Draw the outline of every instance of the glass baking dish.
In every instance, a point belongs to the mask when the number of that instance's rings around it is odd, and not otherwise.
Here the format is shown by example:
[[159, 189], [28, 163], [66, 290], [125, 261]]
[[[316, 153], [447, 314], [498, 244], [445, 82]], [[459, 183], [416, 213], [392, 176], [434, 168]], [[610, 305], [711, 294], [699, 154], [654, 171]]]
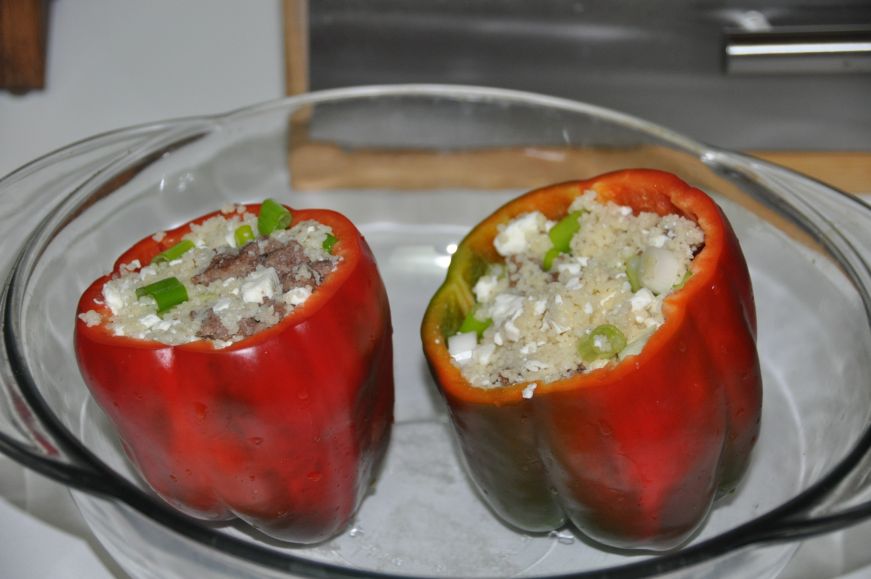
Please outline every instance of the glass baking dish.
[[[473, 87], [416, 85], [344, 89], [303, 95], [218, 116], [183, 119], [117, 131], [77, 143], [31, 163], [0, 181], [0, 223], [7, 236], [1, 259], [3, 346], [0, 451], [69, 487], [86, 521], [112, 555], [132, 577], [208, 577], [510, 576], [636, 577], [655, 576], [773, 577], [787, 563], [802, 538], [841, 528], [870, 516], [871, 429], [871, 272], [869, 268], [871, 209], [860, 201], [787, 170], [732, 152], [709, 147], [639, 119], [581, 103], [518, 92]], [[738, 490], [718, 503], [698, 535], [683, 548], [659, 555], [602, 550], [568, 528], [542, 535], [523, 534], [500, 524], [479, 499], [456, 454], [446, 411], [427, 370], [418, 336], [423, 309], [443, 277], [455, 245], [472, 225], [518, 193], [536, 187], [629, 167], [666, 169], [712, 194], [731, 220], [747, 257], [756, 296], [764, 386], [762, 432], [747, 475]], [[274, 542], [239, 525], [215, 525], [188, 519], [156, 498], [132, 469], [113, 431], [79, 376], [71, 345], [75, 306], [81, 291], [136, 240], [232, 202], [258, 201], [271, 196], [295, 207], [326, 207], [347, 214], [361, 229], [375, 253], [390, 296], [395, 331], [396, 421], [386, 463], [351, 527], [329, 542], [305, 547]]]

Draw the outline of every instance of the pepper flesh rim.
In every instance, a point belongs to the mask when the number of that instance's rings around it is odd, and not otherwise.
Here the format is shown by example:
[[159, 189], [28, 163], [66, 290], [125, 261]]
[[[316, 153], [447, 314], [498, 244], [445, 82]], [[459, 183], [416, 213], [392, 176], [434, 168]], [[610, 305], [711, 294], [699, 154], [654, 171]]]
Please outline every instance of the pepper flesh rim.
[[465, 297], [466, 314], [474, 302], [470, 285], [462, 278], [471, 261], [483, 255], [491, 263], [501, 260], [492, 245], [499, 225], [522, 213], [542, 210], [551, 219], [564, 215], [573, 200], [591, 188], [607, 200], [617, 196], [621, 190], [638, 189], [640, 183], [653, 188], [660, 196], [664, 195], [680, 213], [696, 222], [704, 233], [704, 246], [691, 264], [692, 275], [680, 290], [675, 291], [663, 301], [664, 322], [651, 336], [641, 353], [612, 365], [551, 382], [537, 382], [536, 396], [582, 388], [603, 387], [634, 371], [662, 349], [669, 347], [670, 339], [677, 331], [685, 316], [685, 306], [710, 284], [715, 273], [714, 266], [722, 256], [726, 223], [721, 210], [708, 195], [669, 173], [648, 169], [634, 169], [611, 172], [586, 180], [565, 182], [533, 190], [505, 204], [480, 223], [462, 240], [453, 256], [446, 278], [429, 303], [421, 328], [425, 354], [443, 389], [451, 396], [466, 402], [500, 406], [520, 402], [528, 381], [494, 388], [477, 387], [469, 383], [453, 363], [447, 348], [447, 336], [443, 333], [442, 322], [451, 293]]
[[[337, 288], [343, 284], [354, 270], [363, 252], [360, 242], [362, 238], [352, 223], [340, 213], [324, 209], [295, 210], [286, 205], [282, 205], [292, 212], [291, 227], [300, 221], [310, 219], [332, 228], [337, 241], [333, 246], [332, 253], [340, 258], [335, 267], [304, 303], [296, 307], [276, 324], [223, 348], [215, 348], [209, 340], [201, 339], [182, 344], [172, 345], [150, 340], [114, 335], [105, 323], [90, 327], [80, 319], [76, 319], [77, 330], [96, 342], [122, 344], [128, 347], [156, 350], [167, 348], [183, 350], [194, 350], [217, 355], [247, 349], [275, 334], [283, 332], [290, 327], [302, 324], [328, 303]], [[93, 308], [105, 316], [110, 316], [111, 312], [105, 304], [94, 304], [94, 298], [101, 294], [103, 285], [119, 272], [122, 265], [137, 259], [150, 259], [181, 240], [182, 236], [190, 231], [192, 225], [198, 225], [213, 217], [225, 214], [217, 210], [188, 221], [177, 227], [165, 232], [165, 236], [159, 242], [148, 236], [135, 243], [115, 261], [111, 273], [100, 277], [85, 290], [77, 308], [77, 315]], [[247, 211], [256, 213], [261, 204], [243, 204]]]

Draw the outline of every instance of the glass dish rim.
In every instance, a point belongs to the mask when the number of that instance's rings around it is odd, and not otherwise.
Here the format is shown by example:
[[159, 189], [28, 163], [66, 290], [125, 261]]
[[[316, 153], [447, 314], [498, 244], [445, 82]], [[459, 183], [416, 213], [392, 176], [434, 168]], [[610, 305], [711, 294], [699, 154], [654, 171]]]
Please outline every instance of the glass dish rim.
[[[456, 85], [413, 84], [355, 87], [314, 92], [240, 108], [223, 114], [188, 117], [120, 129], [89, 137], [41, 157], [0, 179], [0, 190], [29, 175], [105, 140], [143, 133], [161, 135], [187, 125], [218, 127], [220, 122], [232, 121], [274, 110], [291, 110], [311, 104], [377, 97], [416, 97], [489, 100], [552, 108], [593, 116], [655, 137], [691, 154], [703, 164], [707, 155], [726, 155], [791, 178], [812, 180], [775, 165], [705, 145], [671, 130], [627, 114], [582, 102], [514, 90]], [[77, 466], [57, 463], [54, 471], [47, 473], [68, 486], [118, 500], [161, 525], [198, 543], [266, 567], [312, 576], [373, 577], [399, 578], [412, 576], [371, 572], [323, 563], [280, 552], [218, 532], [177, 512], [121, 477], [83, 446], [54, 414], [39, 392], [15, 343], [15, 324], [5, 323], [3, 329], [9, 362], [18, 387], [37, 417], [68, 456], [81, 464]], [[869, 425], [852, 450], [822, 478], [797, 495], [770, 511], [712, 538], [660, 556], [608, 568], [558, 575], [562, 577], [594, 577], [604, 573], [614, 577], [636, 577], [665, 572], [692, 565], [753, 544], [794, 540], [836, 528], [871, 515], [869, 505], [819, 518], [810, 529], [800, 521], [784, 521], [792, 516], [802, 514], [841, 482], [871, 448], [871, 429]], [[2, 295], [4, 320], [14, 320], [14, 299], [10, 299], [23, 257], [33, 248], [25, 241], [10, 270]], [[0, 433], [0, 450], [37, 471], [53, 471], [41, 457], [39, 461], [19, 444]], [[867, 213], [871, 208], [865, 202], [817, 181], [817, 186], [856, 202]], [[831, 251], [821, 231], [811, 230], [811, 234]], [[157, 149], [150, 139], [141, 149]], [[868, 295], [863, 297], [867, 317], [869, 309]], [[66, 202], [79, 191], [79, 187], [61, 201]], [[133, 152], [127, 151], [120, 159], [128, 158]]]

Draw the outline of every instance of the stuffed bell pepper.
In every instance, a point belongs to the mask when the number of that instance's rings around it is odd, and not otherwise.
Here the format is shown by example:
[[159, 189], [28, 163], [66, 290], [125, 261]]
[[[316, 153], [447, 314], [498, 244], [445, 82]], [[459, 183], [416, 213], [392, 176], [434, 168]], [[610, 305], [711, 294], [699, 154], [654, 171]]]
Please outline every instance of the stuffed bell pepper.
[[392, 335], [388, 302], [372, 253], [356, 228], [344, 216], [328, 210], [291, 210], [270, 199], [259, 205], [234, 205], [141, 240], [118, 259], [112, 272], [88, 286], [78, 305], [74, 348], [85, 383], [117, 429], [126, 451], [150, 486], [169, 503], [191, 516], [215, 521], [239, 518], [272, 537], [293, 542], [314, 543], [341, 532], [368, 491], [388, 443], [393, 411]]
[[592, 540], [615, 548], [665, 550], [683, 544], [700, 526], [718, 495], [734, 490], [747, 465], [760, 428], [761, 378], [755, 342], [756, 320], [748, 270], [736, 237], [720, 208], [707, 195], [667, 173], [649, 170], [629, 170], [533, 190], [499, 209], [470, 232], [455, 253], [445, 281], [432, 299], [421, 327], [425, 353], [440, 390], [447, 402], [468, 472], [495, 513], [512, 526], [531, 532], [545, 532], [570, 523]]

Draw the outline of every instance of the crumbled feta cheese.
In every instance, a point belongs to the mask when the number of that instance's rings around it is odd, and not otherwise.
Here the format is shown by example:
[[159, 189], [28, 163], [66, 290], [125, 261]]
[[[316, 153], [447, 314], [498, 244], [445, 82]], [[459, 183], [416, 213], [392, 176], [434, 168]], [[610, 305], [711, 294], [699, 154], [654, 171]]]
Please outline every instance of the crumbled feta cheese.
[[564, 262], [557, 263], [557, 270], [560, 274], [564, 273], [568, 275], [575, 276], [579, 276], [581, 268], [581, 264], [576, 261]]
[[498, 284], [498, 278], [494, 275], [485, 275], [478, 279], [473, 289], [478, 303], [485, 303], [489, 301]]
[[521, 332], [514, 323], [512, 319], [508, 319], [503, 326], [506, 336], [510, 341], [515, 342], [519, 340], [521, 336]]
[[488, 364], [495, 350], [495, 344], [491, 343], [487, 343], [476, 347], [475, 352], [475, 357], [480, 363], [485, 365]]
[[177, 321], [161, 320], [154, 324], [154, 328], [159, 331], [166, 331], [170, 329], [174, 325], [178, 323]]
[[156, 268], [152, 265], [148, 265], [140, 269], [138, 273], [138, 277], [140, 281], [145, 281], [150, 278], [156, 276], [157, 272]]
[[523, 297], [518, 295], [510, 294], [501, 294], [496, 296], [490, 309], [490, 316], [494, 321], [497, 326], [502, 324], [504, 320], [515, 315], [518, 311], [522, 311], [523, 307]]
[[494, 241], [494, 246], [499, 254], [505, 256], [523, 253], [527, 248], [530, 236], [539, 231], [539, 227], [543, 217], [540, 213], [532, 212], [520, 216], [508, 224], [496, 237]]
[[98, 312], [94, 310], [89, 310], [83, 313], [78, 316], [88, 327], [92, 327], [100, 324], [102, 320], [102, 316]]
[[642, 288], [635, 292], [630, 300], [632, 312], [637, 312], [645, 310], [653, 302], [655, 298], [652, 292], [646, 288]]
[[160, 322], [161, 318], [155, 314], [148, 314], [139, 319], [139, 321], [144, 327], [149, 328]]
[[668, 239], [667, 235], [660, 234], [651, 238], [649, 244], [653, 247], [657, 248], [661, 248], [667, 243]]
[[299, 287], [293, 288], [284, 294], [283, 299], [286, 303], [292, 306], [298, 306], [305, 302], [310, 296], [312, 292], [311, 288], [308, 286]]
[[569, 328], [561, 325], [553, 319], [546, 320], [554, 332], [560, 335], [566, 333], [569, 329]]
[[124, 298], [119, 289], [117, 289], [115, 285], [107, 283], [103, 287], [102, 292], [105, 303], [110, 309], [114, 315], [117, 315], [123, 308], [125, 304]]
[[535, 372], [545, 369], [550, 367], [550, 365], [541, 361], [537, 360], [529, 360], [524, 363], [524, 367], [528, 370]]
[[248, 277], [241, 287], [242, 301], [249, 303], [262, 303], [266, 299], [271, 299], [280, 284], [276, 270], [272, 267], [256, 271], [250, 275]]
[[471, 360], [473, 352], [477, 344], [477, 336], [476, 332], [467, 332], [454, 335], [448, 338], [448, 350], [453, 359], [459, 363], [462, 363]]
[[130, 262], [126, 264], [121, 264], [119, 270], [123, 273], [136, 271], [137, 269], [141, 267], [141, 262], [137, 259], [135, 259]]

